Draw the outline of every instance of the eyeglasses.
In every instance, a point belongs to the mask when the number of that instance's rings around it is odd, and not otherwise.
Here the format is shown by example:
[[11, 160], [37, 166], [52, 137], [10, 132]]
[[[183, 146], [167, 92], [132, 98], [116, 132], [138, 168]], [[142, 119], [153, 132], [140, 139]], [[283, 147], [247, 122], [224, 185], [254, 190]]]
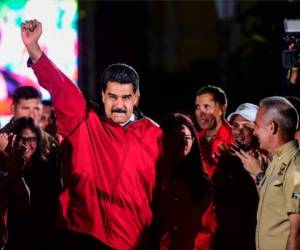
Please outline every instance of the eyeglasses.
[[31, 144], [36, 144], [37, 140], [37, 138], [35, 137], [25, 137], [19, 136], [18, 139], [18, 141], [22, 143], [22, 144], [26, 144], [27, 143], [33, 145]]
[[190, 140], [194, 141], [194, 137], [191, 135], [185, 135], [184, 137], [185, 141], [189, 141]]
[[182, 139], [187, 142], [188, 141], [194, 141], [194, 137], [191, 135], [186, 135], [183, 133], [174, 133], [174, 138]]

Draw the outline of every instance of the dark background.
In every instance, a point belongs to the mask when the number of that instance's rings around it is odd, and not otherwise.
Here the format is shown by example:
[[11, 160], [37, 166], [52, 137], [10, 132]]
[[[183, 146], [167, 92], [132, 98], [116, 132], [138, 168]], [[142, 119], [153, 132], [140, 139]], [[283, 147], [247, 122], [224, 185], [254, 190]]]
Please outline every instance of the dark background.
[[281, 39], [284, 33], [283, 24], [283, 18], [299, 18], [300, 12], [300, 3], [296, 1], [228, 1], [94, 1], [79, 1], [79, 54], [80, 58], [79, 71], [79, 85], [87, 98], [100, 101], [100, 91], [99, 80], [102, 72], [110, 63], [123, 62], [131, 65], [140, 73], [141, 87], [141, 96], [140, 107], [144, 114], [158, 121], [167, 113], [176, 111], [193, 114], [195, 93], [201, 87], [210, 83], [222, 87], [227, 94], [229, 102], [229, 112], [244, 102], [258, 103], [261, 98], [273, 95], [300, 95], [297, 91], [298, 86], [292, 86], [286, 80], [286, 71], [282, 68], [281, 57], [282, 50], [289, 46]]

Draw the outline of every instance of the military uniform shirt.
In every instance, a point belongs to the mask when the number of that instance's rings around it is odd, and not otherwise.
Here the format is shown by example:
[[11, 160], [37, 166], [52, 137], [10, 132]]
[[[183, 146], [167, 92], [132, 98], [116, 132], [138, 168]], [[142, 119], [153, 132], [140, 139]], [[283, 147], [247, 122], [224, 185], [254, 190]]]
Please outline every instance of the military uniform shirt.
[[256, 242], [256, 246], [257, 250], [285, 250], [290, 229], [290, 224], [288, 216], [289, 213], [300, 213], [300, 153], [297, 141], [291, 141], [278, 148], [273, 155], [273, 159], [266, 172], [266, 176], [261, 183], [260, 198], [257, 215]]

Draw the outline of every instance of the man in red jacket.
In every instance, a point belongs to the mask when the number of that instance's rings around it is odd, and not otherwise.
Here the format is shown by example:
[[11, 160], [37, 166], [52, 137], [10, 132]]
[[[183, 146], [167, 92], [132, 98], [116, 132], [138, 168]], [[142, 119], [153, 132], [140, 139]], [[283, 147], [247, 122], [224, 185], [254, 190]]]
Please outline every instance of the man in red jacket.
[[222, 143], [228, 144], [232, 142], [231, 129], [225, 120], [225, 114], [227, 107], [227, 98], [225, 92], [220, 88], [212, 85], [208, 85], [203, 87], [198, 91], [196, 95], [195, 106], [195, 116], [198, 124], [201, 130], [198, 135], [199, 140], [201, 149], [201, 154], [204, 170], [209, 177], [212, 177], [215, 172], [218, 163], [219, 149], [219, 145], [224, 144]]
[[[198, 137], [200, 145], [200, 150], [203, 169], [211, 180], [218, 166], [220, 153], [219, 146], [223, 144], [228, 144], [232, 142], [231, 129], [225, 120], [225, 114], [227, 107], [227, 98], [225, 92], [221, 88], [211, 85], [206, 85], [197, 91], [195, 103], [195, 116], [198, 124], [201, 130], [198, 134]], [[205, 218], [206, 224], [209, 223], [214, 225], [215, 231], [217, 227], [217, 222], [215, 214], [215, 206], [212, 204], [206, 213]], [[216, 231], [209, 233], [209, 237], [213, 238]], [[200, 237], [196, 239], [199, 243], [203, 242], [203, 239]]]
[[80, 91], [47, 57], [39, 47], [38, 41], [42, 33], [42, 24], [36, 20], [23, 22], [21, 29], [22, 40], [30, 56], [29, 64], [33, 70], [40, 84], [50, 92], [57, 119], [59, 131], [64, 138], [65, 186], [60, 198], [60, 215], [58, 221], [59, 226], [70, 231], [78, 233], [70, 239], [66, 248], [70, 249], [135, 249], [141, 247], [147, 236], [147, 232], [152, 220], [152, 213], [150, 205], [155, 184], [157, 162], [160, 155], [160, 146], [161, 131], [156, 124], [137, 110], [137, 106], [140, 94], [139, 89], [139, 78], [137, 72], [130, 66], [123, 64], [113, 64], [104, 71], [102, 78], [102, 98], [104, 115], [95, 105], [87, 104]]

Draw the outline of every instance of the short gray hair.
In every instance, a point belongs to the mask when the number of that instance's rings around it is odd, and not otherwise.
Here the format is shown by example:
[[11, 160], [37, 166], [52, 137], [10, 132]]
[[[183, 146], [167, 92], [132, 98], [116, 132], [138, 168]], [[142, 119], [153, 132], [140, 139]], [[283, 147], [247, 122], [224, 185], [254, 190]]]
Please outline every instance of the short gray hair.
[[262, 99], [260, 102], [260, 107], [264, 107], [266, 110], [265, 114], [267, 119], [276, 123], [283, 133], [287, 138], [288, 139], [293, 139], [297, 128], [299, 118], [296, 110], [292, 104], [286, 98], [279, 96], [273, 96]]

